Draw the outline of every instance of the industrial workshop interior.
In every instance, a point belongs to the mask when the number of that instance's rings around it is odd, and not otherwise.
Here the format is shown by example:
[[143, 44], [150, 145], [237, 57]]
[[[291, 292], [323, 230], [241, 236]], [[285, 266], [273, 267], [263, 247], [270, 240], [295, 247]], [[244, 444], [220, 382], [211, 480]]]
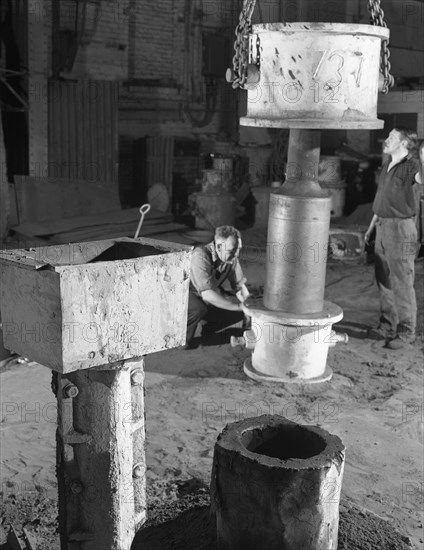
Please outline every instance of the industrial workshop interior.
[[422, 550], [424, 546], [423, 374], [424, 220], [424, 0], [0, 0], [0, 335], [1, 425], [0, 550]]

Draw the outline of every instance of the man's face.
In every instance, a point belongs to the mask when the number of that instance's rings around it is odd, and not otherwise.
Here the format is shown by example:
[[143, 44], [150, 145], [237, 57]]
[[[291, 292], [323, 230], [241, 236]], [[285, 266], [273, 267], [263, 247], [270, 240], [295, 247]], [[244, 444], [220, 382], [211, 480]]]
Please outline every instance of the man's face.
[[398, 131], [392, 130], [387, 138], [384, 143], [383, 152], [386, 154], [392, 155], [398, 151], [402, 147], [406, 146], [406, 141]]
[[228, 264], [232, 264], [238, 255], [239, 249], [239, 244], [237, 238], [230, 236], [225, 240], [217, 241], [215, 244], [216, 251], [219, 258], [223, 263]]

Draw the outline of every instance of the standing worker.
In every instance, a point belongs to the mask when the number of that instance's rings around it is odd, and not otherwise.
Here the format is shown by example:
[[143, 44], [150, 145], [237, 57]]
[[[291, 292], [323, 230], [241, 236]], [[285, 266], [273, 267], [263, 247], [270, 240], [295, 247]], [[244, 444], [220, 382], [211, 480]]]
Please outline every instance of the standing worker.
[[[240, 232], [232, 226], [221, 226], [215, 229], [214, 240], [206, 245], [196, 247], [193, 251], [191, 263], [190, 285], [187, 324], [186, 349], [192, 347], [192, 342], [198, 323], [206, 318], [215, 329], [231, 325], [244, 319], [243, 303], [249, 295], [246, 285], [246, 280], [243, 274], [238, 258], [242, 244]], [[237, 299], [231, 297], [226, 294], [222, 287], [224, 281], [228, 281]]]
[[416, 337], [417, 302], [414, 288], [415, 262], [417, 247], [417, 236], [416, 217], [419, 211], [420, 185], [418, 161], [412, 156], [416, 136], [405, 127], [395, 127], [384, 142], [383, 152], [391, 157], [383, 164], [379, 178], [377, 190], [373, 205], [374, 215], [365, 236], [365, 241], [368, 245], [372, 230], [376, 227], [375, 254], [375, 275], [380, 295], [380, 322], [378, 328], [370, 330], [369, 335], [386, 339], [386, 347], [395, 350], [401, 349], [414, 342]]

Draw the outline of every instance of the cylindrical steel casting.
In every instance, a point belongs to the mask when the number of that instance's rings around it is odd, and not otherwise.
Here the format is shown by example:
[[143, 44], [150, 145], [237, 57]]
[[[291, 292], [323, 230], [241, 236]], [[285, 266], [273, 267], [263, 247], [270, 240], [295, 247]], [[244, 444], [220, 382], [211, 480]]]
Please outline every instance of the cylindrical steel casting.
[[389, 29], [378, 26], [338, 23], [322, 23], [296, 22], [292, 23], [269, 23], [253, 25], [249, 40], [250, 63], [259, 66], [259, 81], [248, 84], [247, 116], [241, 118], [240, 123], [248, 126], [290, 128], [377, 129], [385, 124], [377, 118], [377, 106], [381, 42], [389, 37]]
[[268, 309], [302, 314], [320, 312], [323, 306], [331, 204], [331, 197], [299, 197], [272, 193], [270, 199], [267, 245], [266, 278], [263, 303]]
[[328, 194], [323, 192], [318, 183], [321, 133], [319, 130], [307, 130], [291, 129], [289, 138], [286, 180], [281, 191], [287, 195], [315, 197], [324, 197]]
[[219, 437], [215, 446], [211, 485], [212, 509], [216, 516], [217, 550], [331, 550], [337, 548], [340, 494], [343, 475], [345, 448], [340, 438], [314, 426], [302, 426], [277, 415], [265, 415], [227, 425]]
[[323, 310], [320, 315], [308, 314], [294, 318], [279, 312], [274, 312], [261, 308], [249, 308], [252, 316], [252, 324], [253, 342], [248, 342], [254, 346], [252, 357], [247, 359], [243, 370], [249, 377], [259, 380], [278, 381], [288, 383], [310, 383], [328, 381], [332, 376], [332, 369], [326, 366], [329, 347], [337, 341], [333, 337], [332, 324], [341, 320], [343, 313], [341, 307], [325, 301]]

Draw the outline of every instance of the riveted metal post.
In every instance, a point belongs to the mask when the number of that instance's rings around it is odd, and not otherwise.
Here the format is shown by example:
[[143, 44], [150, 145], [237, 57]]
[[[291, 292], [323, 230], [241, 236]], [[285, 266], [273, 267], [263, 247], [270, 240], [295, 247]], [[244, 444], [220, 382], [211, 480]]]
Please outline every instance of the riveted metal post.
[[[135, 360], [123, 361], [69, 374], [65, 377], [59, 375], [58, 405], [59, 411], [58, 455], [60, 536], [62, 550], [80, 549], [83, 540], [85, 550], [96, 550], [100, 547], [121, 550], [129, 550], [136, 531], [145, 521], [146, 502], [145, 489], [146, 484], [144, 402], [144, 362], [142, 358]], [[104, 517], [109, 517], [110, 521], [105, 524]]]

